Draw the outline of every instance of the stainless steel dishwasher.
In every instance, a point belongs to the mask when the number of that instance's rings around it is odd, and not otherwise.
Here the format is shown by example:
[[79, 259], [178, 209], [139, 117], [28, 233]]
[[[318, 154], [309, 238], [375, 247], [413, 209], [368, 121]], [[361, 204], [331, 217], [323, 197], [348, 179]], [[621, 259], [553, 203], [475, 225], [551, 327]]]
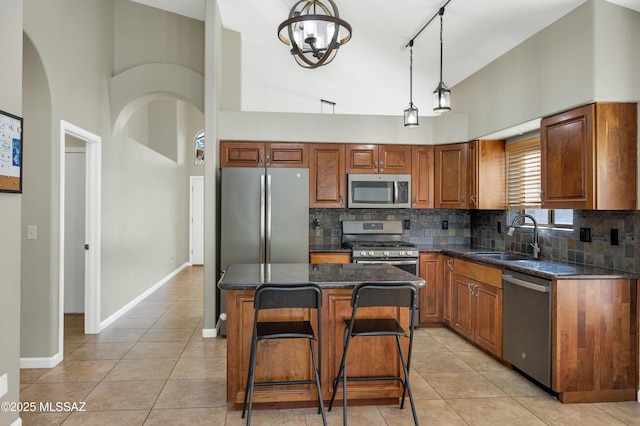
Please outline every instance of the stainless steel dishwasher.
[[516, 368], [548, 388], [551, 388], [551, 281], [541, 278], [505, 269], [502, 276], [503, 282], [503, 358]]

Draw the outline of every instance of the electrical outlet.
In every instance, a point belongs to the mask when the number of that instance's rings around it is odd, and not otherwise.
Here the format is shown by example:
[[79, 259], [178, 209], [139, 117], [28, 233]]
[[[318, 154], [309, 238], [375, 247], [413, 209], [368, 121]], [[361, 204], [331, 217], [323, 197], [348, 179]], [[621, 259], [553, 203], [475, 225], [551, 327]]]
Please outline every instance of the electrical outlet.
[[448, 222], [447, 220], [443, 220], [442, 223], [442, 228], [443, 230], [447, 230], [448, 228]]
[[37, 238], [37, 226], [35, 225], [27, 225], [27, 239], [30, 240], [36, 240]]
[[407, 219], [403, 220], [403, 229], [406, 230], [410, 230], [410, 219]]
[[590, 242], [592, 241], [591, 234], [591, 228], [580, 228], [580, 233], [579, 240], [582, 242]]
[[610, 231], [610, 235], [611, 245], [619, 245], [619, 230], [617, 229], [611, 229]]
[[497, 224], [497, 233], [502, 233], [502, 226], [500, 221], [498, 221]]

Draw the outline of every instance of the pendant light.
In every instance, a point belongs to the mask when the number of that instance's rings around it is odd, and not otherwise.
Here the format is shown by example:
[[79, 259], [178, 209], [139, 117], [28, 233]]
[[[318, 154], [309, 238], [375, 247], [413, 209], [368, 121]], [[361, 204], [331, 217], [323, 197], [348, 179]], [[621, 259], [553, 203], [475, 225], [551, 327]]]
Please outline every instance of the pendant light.
[[443, 58], [443, 15], [445, 10], [444, 6], [439, 10], [440, 20], [440, 81], [433, 93], [433, 98], [434, 106], [433, 111], [440, 113], [449, 112], [451, 109], [451, 92], [444, 83], [442, 78]]
[[319, 0], [300, 0], [294, 4], [290, 11], [288, 18], [278, 26], [278, 37], [284, 43], [291, 46], [291, 53], [298, 64], [305, 68], [315, 68], [330, 63], [335, 57], [339, 48], [350, 40], [352, 32], [350, 24], [340, 18], [338, 9], [333, 0], [324, 0], [325, 4]]
[[408, 106], [404, 111], [404, 127], [418, 127], [418, 108], [413, 104], [412, 99], [412, 70], [413, 62], [412, 58], [413, 40], [411, 40], [409, 44], [410, 48], [410, 102]]

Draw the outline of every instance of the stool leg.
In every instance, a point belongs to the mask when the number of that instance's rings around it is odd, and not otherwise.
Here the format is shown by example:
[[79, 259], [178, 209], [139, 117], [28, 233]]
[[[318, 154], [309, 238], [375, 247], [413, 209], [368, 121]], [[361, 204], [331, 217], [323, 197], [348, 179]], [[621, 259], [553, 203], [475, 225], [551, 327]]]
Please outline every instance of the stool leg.
[[253, 342], [252, 352], [254, 354], [251, 360], [251, 364], [250, 368], [251, 370], [250, 378], [249, 397], [247, 413], [247, 420], [246, 425], [249, 426], [250, 424], [251, 418], [252, 404], [254, 388], [255, 378], [255, 370], [257, 355], [257, 348], [258, 344], [257, 340]]
[[410, 384], [409, 373], [409, 369], [407, 363], [406, 363], [399, 336], [396, 336], [396, 340], [401, 362], [402, 363], [405, 379], [403, 383], [403, 393], [402, 400], [400, 408], [402, 408], [404, 403], [405, 395], [408, 392], [413, 417], [415, 426], [419, 425], [412, 392]]
[[249, 364], [248, 368], [246, 385], [245, 388], [241, 418], [244, 418], [246, 409], [247, 403], [248, 392], [250, 387], [250, 381], [253, 374], [252, 365], [253, 365], [253, 361], [255, 354], [253, 339], [251, 344]]
[[[312, 358], [313, 367], [314, 371], [316, 384], [318, 395], [318, 407], [319, 412], [322, 416], [323, 421], [323, 425], [325, 426], [327, 425], [326, 418], [322, 396], [322, 392], [319, 374], [315, 352], [313, 345], [313, 339], [309, 339], [310, 346]], [[318, 345], [320, 344], [318, 341]]]

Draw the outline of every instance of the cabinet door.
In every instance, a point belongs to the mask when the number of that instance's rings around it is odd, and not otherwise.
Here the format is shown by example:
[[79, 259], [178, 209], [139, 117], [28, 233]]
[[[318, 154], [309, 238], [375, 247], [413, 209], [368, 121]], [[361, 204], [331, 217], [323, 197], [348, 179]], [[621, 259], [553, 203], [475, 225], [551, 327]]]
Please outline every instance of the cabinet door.
[[336, 263], [340, 264], [349, 263], [351, 262], [350, 253], [315, 253], [310, 253], [310, 263], [313, 264]]
[[268, 143], [266, 146], [266, 163], [268, 167], [279, 167], [302, 168], [307, 168], [309, 163], [308, 160], [308, 144], [298, 143]]
[[309, 156], [310, 158], [309, 164], [310, 200], [309, 204], [311, 208], [341, 208], [345, 207], [346, 185], [345, 156], [345, 144], [311, 144]]
[[434, 146], [412, 146], [412, 158], [411, 163], [412, 173], [412, 208], [434, 208]]
[[470, 181], [469, 190], [470, 196], [469, 207], [479, 209], [495, 209], [493, 210], [505, 209], [506, 205], [506, 192], [505, 188], [506, 174], [506, 167], [505, 140], [478, 140], [469, 144], [469, 158], [470, 168], [469, 183]]
[[453, 305], [454, 277], [453, 268], [454, 270], [454, 259], [445, 255], [443, 258], [442, 275], [442, 285], [443, 289], [442, 306], [442, 319], [445, 324], [451, 326], [453, 325], [452, 317], [453, 315]]
[[477, 344], [497, 356], [502, 357], [502, 290], [493, 286], [480, 282], [476, 282], [475, 292], [476, 296], [475, 340]]
[[220, 141], [220, 167], [265, 167], [265, 144], [257, 142]]
[[379, 148], [379, 153], [378, 157], [379, 161], [379, 173], [392, 174], [411, 174], [412, 154], [411, 146], [407, 145], [381, 145]]
[[454, 282], [453, 317], [454, 330], [468, 339], [473, 341], [474, 337], [473, 322], [473, 312], [475, 301], [471, 288], [474, 283], [468, 278], [464, 276], [456, 274]]
[[440, 320], [442, 286], [438, 279], [438, 263], [439, 256], [436, 254], [421, 254], [419, 260], [419, 276], [424, 279], [426, 283], [424, 287], [420, 288], [419, 293], [419, 323], [435, 322], [439, 322]]
[[349, 173], [372, 173], [370, 174], [378, 173], [378, 145], [368, 145], [346, 144], [346, 172]]
[[468, 168], [468, 143], [459, 143], [461, 144], [439, 145], [435, 146], [435, 208], [467, 208]]
[[589, 209], [594, 208], [593, 188], [594, 170], [593, 164], [594, 160], [593, 150], [594, 138], [593, 119], [594, 115], [594, 105], [592, 104], [550, 117], [544, 118], [541, 122], [541, 184], [543, 208], [550, 209]]

